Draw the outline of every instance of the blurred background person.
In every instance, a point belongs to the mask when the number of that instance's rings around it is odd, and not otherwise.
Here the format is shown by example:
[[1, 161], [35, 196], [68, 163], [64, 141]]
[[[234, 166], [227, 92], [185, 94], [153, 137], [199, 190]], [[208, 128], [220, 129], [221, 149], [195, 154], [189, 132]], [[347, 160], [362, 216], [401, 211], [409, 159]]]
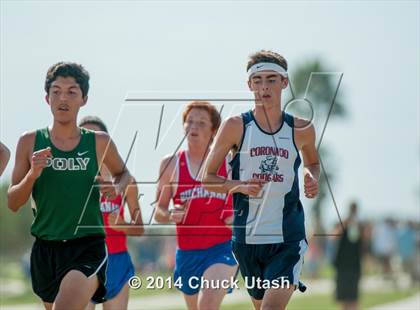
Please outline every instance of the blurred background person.
[[415, 223], [412, 221], [407, 221], [403, 223], [402, 222], [398, 230], [398, 250], [402, 265], [403, 270], [410, 278], [411, 284], [415, 284], [416, 278], [415, 268], [416, 252], [416, 236]]
[[396, 254], [397, 248], [397, 234], [395, 222], [390, 218], [388, 218], [383, 221], [378, 222], [374, 225], [372, 233], [372, 247], [373, 253], [380, 265], [384, 279], [392, 281], [393, 284], [396, 284], [396, 279], [393, 271], [392, 260]]
[[8, 148], [2, 143], [0, 141], [0, 176], [2, 175], [5, 169], [10, 158], [10, 152]]
[[333, 262], [336, 272], [336, 299], [341, 305], [343, 310], [354, 310], [358, 309], [359, 293], [359, 284], [361, 276], [362, 266], [363, 242], [363, 228], [358, 219], [358, 209], [357, 204], [354, 202], [350, 204], [349, 217], [341, 224], [339, 223], [335, 228], [333, 233], [336, 235], [336, 250]]

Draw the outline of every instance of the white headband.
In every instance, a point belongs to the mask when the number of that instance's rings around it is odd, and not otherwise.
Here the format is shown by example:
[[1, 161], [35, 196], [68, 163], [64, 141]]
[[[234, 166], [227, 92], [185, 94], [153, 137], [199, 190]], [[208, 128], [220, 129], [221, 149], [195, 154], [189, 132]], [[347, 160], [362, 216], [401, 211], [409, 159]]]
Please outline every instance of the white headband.
[[259, 63], [255, 64], [248, 69], [250, 70], [247, 71], [249, 78], [254, 74], [257, 72], [271, 70], [269, 71], [274, 71], [276, 72], [285, 78], [289, 77], [288, 76], [288, 74], [286, 70], [281, 66], [277, 64], [273, 63], [261, 62], [263, 63]]

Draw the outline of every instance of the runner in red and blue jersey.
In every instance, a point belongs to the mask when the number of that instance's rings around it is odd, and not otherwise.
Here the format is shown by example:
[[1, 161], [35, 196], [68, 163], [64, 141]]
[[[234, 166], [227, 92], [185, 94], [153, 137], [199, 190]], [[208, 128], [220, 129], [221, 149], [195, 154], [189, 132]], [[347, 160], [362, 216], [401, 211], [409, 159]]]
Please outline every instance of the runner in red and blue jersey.
[[[110, 199], [102, 195], [100, 198], [100, 208], [102, 212], [104, 223], [106, 236], [105, 240], [108, 252], [108, 263], [106, 275], [107, 277], [106, 285], [107, 292], [105, 296], [107, 300], [103, 305], [103, 310], [120, 309], [127, 309], [129, 293], [128, 281], [135, 273], [134, 267], [128, 252], [127, 243], [127, 235], [133, 235], [138, 236], [142, 235], [144, 231], [138, 199], [138, 191], [136, 183], [134, 181], [128, 186], [124, 197], [120, 194], [114, 199]], [[91, 130], [108, 132], [105, 125], [99, 117], [87, 116], [80, 121], [79, 126]], [[125, 202], [127, 203], [131, 219], [131, 223], [126, 223], [124, 219]], [[101, 171], [101, 177], [107, 179], [110, 175], [105, 167]], [[88, 308], [90, 310], [94, 309], [95, 305], [91, 303]]]
[[[231, 197], [226, 194], [215, 193], [204, 189], [200, 180], [202, 173], [201, 168], [205, 160], [212, 140], [220, 124], [220, 115], [214, 106], [207, 102], [196, 101], [189, 104], [183, 112], [183, 122], [188, 144], [187, 150], [181, 150], [177, 154], [165, 157], [161, 162], [160, 177], [157, 192], [158, 203], [154, 217], [156, 221], [162, 223], [173, 222], [177, 224], [177, 241], [178, 245], [174, 275], [174, 281], [177, 287], [183, 292], [188, 309], [218, 309], [227, 291], [227, 286], [220, 283], [230, 283], [233, 279], [237, 269], [237, 264], [232, 254], [231, 245], [232, 230], [229, 226], [233, 218]], [[225, 161], [218, 170], [221, 177], [227, 177], [228, 173]], [[172, 199], [174, 208], [169, 211], [169, 204]]]

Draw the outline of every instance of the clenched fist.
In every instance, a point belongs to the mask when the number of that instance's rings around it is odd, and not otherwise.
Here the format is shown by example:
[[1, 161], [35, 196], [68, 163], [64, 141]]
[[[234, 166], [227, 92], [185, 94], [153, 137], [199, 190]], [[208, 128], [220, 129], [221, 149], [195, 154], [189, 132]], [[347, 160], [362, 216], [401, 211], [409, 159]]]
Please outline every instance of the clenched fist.
[[52, 158], [51, 149], [52, 148], [48, 147], [47, 148], [40, 150], [37, 151], [32, 154], [31, 163], [30, 173], [35, 179], [39, 177], [41, 174], [43, 170], [47, 165], [49, 160]]
[[311, 175], [310, 173], [306, 173], [304, 177], [304, 192], [306, 197], [309, 198], [314, 198], [318, 193], [318, 180]]
[[115, 199], [117, 196], [118, 195], [115, 184], [111, 181], [107, 181], [101, 176], [97, 176], [96, 179], [97, 184], [98, 183], [100, 192], [106, 199], [111, 200]]

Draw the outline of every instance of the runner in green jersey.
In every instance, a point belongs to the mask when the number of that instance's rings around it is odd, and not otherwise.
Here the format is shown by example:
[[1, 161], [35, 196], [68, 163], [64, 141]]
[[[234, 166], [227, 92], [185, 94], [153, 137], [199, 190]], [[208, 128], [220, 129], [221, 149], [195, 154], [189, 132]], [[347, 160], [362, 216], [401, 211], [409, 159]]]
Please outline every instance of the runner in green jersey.
[[[36, 239], [31, 252], [31, 277], [34, 291], [42, 300], [46, 309], [81, 309], [85, 309], [90, 299], [99, 302], [103, 301], [107, 255], [104, 239], [103, 219], [100, 210], [99, 193], [111, 199], [124, 192], [131, 178], [111, 138], [105, 132], [95, 132], [77, 127], [77, 116], [80, 108], [86, 104], [89, 85], [89, 74], [80, 64], [60, 62], [49, 68], [45, 83], [46, 99], [53, 116], [53, 124], [49, 127], [25, 133], [19, 138], [11, 185], [8, 192], [8, 207], [15, 212], [33, 195], [35, 218], [30, 232]], [[106, 182], [97, 174], [102, 163], [107, 166], [114, 180]]]

